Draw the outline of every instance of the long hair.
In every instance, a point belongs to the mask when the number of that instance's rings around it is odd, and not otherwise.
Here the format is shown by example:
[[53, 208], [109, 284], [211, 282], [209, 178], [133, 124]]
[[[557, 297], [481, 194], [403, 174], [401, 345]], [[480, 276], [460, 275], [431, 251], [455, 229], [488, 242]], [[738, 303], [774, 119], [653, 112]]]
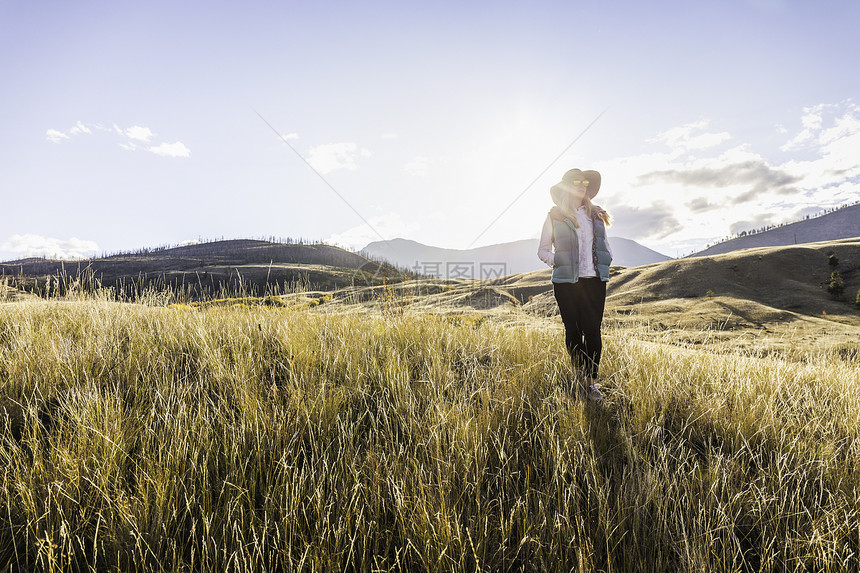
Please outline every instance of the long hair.
[[[590, 218], [593, 218], [595, 211], [599, 211], [599, 217], [606, 227], [611, 226], [611, 218], [608, 212], [601, 207], [594, 205], [590, 198], [586, 195], [583, 199], [582, 204], [585, 208], [586, 215]], [[563, 210], [567, 211], [572, 214], [575, 211], [570, 202], [571, 195], [567, 195], [564, 200], [561, 206]], [[578, 228], [578, 222], [576, 217], [571, 217], [571, 221], [575, 224], [573, 225]]]

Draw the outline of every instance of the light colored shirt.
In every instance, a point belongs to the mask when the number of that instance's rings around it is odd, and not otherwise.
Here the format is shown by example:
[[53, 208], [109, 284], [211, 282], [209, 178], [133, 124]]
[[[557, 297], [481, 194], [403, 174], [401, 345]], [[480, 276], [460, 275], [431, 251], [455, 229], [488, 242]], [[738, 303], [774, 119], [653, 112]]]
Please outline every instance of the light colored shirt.
[[[585, 206], [576, 210], [575, 214], [577, 219], [578, 226], [576, 230], [579, 247], [579, 277], [598, 277], [594, 264], [593, 255], [593, 244], [594, 240], [593, 227], [593, 220], [587, 216]], [[552, 219], [548, 214], [542, 229], [537, 256], [551, 268], [554, 264]], [[607, 236], [606, 243], [611, 255], [612, 249]]]

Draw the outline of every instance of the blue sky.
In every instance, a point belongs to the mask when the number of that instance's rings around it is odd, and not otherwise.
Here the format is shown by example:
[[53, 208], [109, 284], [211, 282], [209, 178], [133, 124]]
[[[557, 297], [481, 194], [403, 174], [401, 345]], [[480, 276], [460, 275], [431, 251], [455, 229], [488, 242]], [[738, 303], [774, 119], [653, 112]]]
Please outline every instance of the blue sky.
[[860, 199], [860, 77], [854, 71], [860, 3], [759, 0], [715, 2], [424, 2], [56, 2], [0, 0], [0, 187], [3, 217], [0, 226], [0, 261], [35, 255], [74, 257], [205, 239], [273, 236], [325, 240], [358, 249], [373, 240], [403, 237], [442, 247], [461, 248], [537, 237], [550, 202], [548, 189], [571, 167], [600, 169], [604, 182], [597, 200], [616, 217], [611, 232], [677, 257], [732, 233], [786, 221]]

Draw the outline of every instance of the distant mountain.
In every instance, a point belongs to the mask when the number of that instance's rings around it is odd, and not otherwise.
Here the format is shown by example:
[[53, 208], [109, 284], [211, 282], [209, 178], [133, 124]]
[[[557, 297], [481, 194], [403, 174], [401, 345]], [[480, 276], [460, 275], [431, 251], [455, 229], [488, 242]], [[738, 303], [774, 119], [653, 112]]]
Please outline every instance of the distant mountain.
[[690, 256], [708, 256], [726, 253], [741, 249], [765, 247], [788, 246], [797, 244], [839, 240], [860, 237], [860, 204], [856, 204], [816, 217], [803, 220], [755, 234], [750, 234], [722, 242], [695, 253]]
[[[529, 239], [464, 250], [440, 248], [401, 238], [384, 241], [377, 241], [369, 244], [360, 252], [371, 257], [382, 259], [417, 273], [444, 278], [496, 278], [507, 275], [545, 269], [546, 265], [537, 258], [538, 239]], [[631, 240], [617, 237], [609, 237], [613, 253], [613, 266], [638, 266], [667, 260], [671, 258], [647, 248]]]

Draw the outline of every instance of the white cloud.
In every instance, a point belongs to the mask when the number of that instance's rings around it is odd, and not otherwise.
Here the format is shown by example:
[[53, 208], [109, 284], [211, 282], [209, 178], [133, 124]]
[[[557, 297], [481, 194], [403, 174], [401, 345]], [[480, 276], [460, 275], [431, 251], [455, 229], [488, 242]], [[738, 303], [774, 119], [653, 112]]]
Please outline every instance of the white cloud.
[[65, 139], [69, 139], [73, 136], [77, 136], [83, 134], [92, 134], [92, 128], [79, 121], [75, 125], [66, 132], [53, 129], [48, 129], [46, 133], [46, 138], [53, 143], [59, 143]]
[[92, 134], [92, 130], [81, 122], [79, 120], [75, 126], [70, 129], [69, 132], [70, 135]]
[[860, 107], [852, 105], [843, 115], [835, 118], [833, 127], [822, 130], [822, 132], [820, 140], [822, 144], [828, 144], [837, 140], [844, 140], [844, 138], [856, 136], [860, 131]]
[[293, 133], [289, 133], [284, 135], [282, 135], [283, 139], [288, 140], [295, 140], [299, 139], [299, 134], [294, 132]]
[[815, 137], [816, 133], [820, 130], [823, 122], [823, 113], [825, 108], [824, 104], [810, 107], [804, 109], [804, 114], [801, 118], [801, 125], [805, 128], [782, 147], [783, 152], [798, 148]]
[[802, 130], [782, 147], [783, 152], [809, 147], [815, 148], [821, 147], [827, 152], [826, 146], [832, 143], [844, 145], [847, 140], [856, 141], [856, 137], [860, 131], [860, 107], [849, 100], [840, 104], [822, 104], [804, 109], [804, 115], [801, 119]]
[[46, 139], [54, 143], [60, 143], [64, 139], [69, 139], [69, 136], [62, 132], [57, 130], [52, 129], [48, 129], [46, 133]]
[[372, 156], [371, 152], [363, 148], [359, 148], [357, 144], [352, 142], [343, 142], [319, 145], [310, 149], [309, 156], [307, 161], [314, 169], [323, 174], [329, 173], [339, 169], [356, 170], [358, 166], [357, 161], [358, 158], [366, 158]]
[[396, 133], [390, 132], [386, 133], [383, 133], [381, 136], [382, 139], [396, 139], [400, 136]]
[[[65, 132], [49, 128], [46, 133], [46, 139], [54, 143], [59, 143], [72, 137], [84, 134], [92, 134], [94, 129], [100, 133], [117, 135], [128, 139], [118, 144], [123, 149], [129, 151], [135, 151], [143, 149], [164, 157], [189, 157], [191, 152], [182, 142], [170, 143], [162, 143], [145, 147], [140, 144], [150, 144], [155, 135], [149, 127], [134, 125], [128, 128], [121, 128], [117, 123], [112, 123], [110, 128], [104, 127], [100, 124], [89, 126], [79, 120], [74, 127]], [[288, 134], [286, 138], [299, 137], [294, 134]]]
[[154, 135], [152, 131], [148, 128], [135, 125], [125, 130], [124, 133], [129, 139], [145, 142], [149, 142], [149, 141]]
[[785, 150], [803, 147], [813, 159], [803, 161], [791, 160], [785, 164], [786, 169], [802, 176], [808, 183], [808, 188], [832, 188], [847, 183], [856, 184], [856, 180], [860, 175], [860, 164], [856, 161], [857, 151], [860, 146], [860, 107], [848, 101], [832, 118], [826, 118], [815, 125], [815, 132], [804, 130], [781, 149]]
[[173, 144], [163, 143], [157, 146], [148, 147], [148, 151], [164, 157], [170, 157], [185, 158], [190, 157], [191, 151], [182, 142], [171, 143]]
[[626, 238], [636, 239], [645, 237], [659, 239], [664, 238], [680, 230], [682, 226], [676, 217], [673, 206], [661, 201], [650, 205], [639, 207], [632, 207], [625, 205], [620, 205], [611, 210], [616, 222], [613, 232]]
[[0, 252], [10, 252], [15, 258], [42, 257], [57, 259], [79, 259], [94, 256], [99, 250], [98, 244], [93, 241], [79, 239], [75, 237], [68, 239], [60, 239], [31, 234], [16, 235], [10, 237], [0, 245]]

